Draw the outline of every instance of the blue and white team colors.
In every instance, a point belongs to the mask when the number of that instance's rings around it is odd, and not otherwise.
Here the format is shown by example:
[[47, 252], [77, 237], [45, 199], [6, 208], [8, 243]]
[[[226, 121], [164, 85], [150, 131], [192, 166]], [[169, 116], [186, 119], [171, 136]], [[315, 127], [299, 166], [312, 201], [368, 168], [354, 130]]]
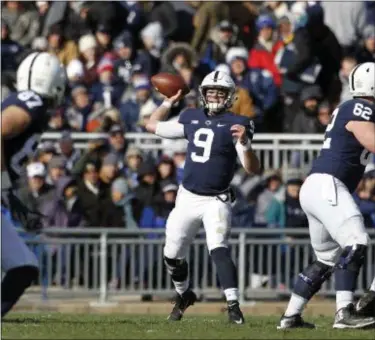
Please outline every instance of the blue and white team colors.
[[5, 160], [10, 177], [13, 183], [15, 183], [25, 175], [25, 164], [29, 158], [35, 154], [40, 138], [41, 134], [47, 126], [49, 118], [46, 105], [40, 96], [33, 91], [29, 90], [10, 94], [2, 103], [2, 111], [3, 111], [12, 106], [18, 107], [24, 109], [29, 115], [31, 119], [31, 122], [24, 132], [12, 139], [5, 139], [3, 142]]
[[[28, 160], [35, 154], [41, 134], [46, 128], [50, 117], [48, 109], [60, 105], [64, 97], [66, 82], [65, 68], [60, 63], [58, 58], [45, 52], [31, 54], [24, 59], [17, 70], [17, 86], [18, 92], [10, 94], [2, 103], [2, 114], [11, 112], [12, 108], [21, 109], [29, 115], [29, 122], [18, 135], [8, 137], [2, 138], [4, 157], [2, 161], [5, 165], [11, 184], [11, 189], [16, 189], [20, 181], [25, 178], [25, 167]], [[9, 207], [2, 207], [2, 235], [1, 250], [2, 258], [1, 265], [4, 272], [20, 266], [29, 265], [38, 266], [37, 261], [34, 255], [19, 237], [12, 222], [7, 213]]]
[[[46, 107], [41, 97], [32, 91], [22, 91], [24, 92], [13, 93], [2, 102], [2, 111], [11, 106], [20, 107], [29, 113], [31, 120], [30, 124], [23, 133], [14, 138], [3, 140], [4, 160], [7, 167], [10, 178], [15, 187], [20, 179], [25, 178], [25, 166], [26, 162], [36, 151], [41, 133], [48, 122], [48, 117]], [[2, 270], [5, 272], [11, 269], [19, 266], [30, 265], [38, 266], [37, 260], [30, 250], [18, 236], [15, 228], [5, 207], [1, 207], [2, 215], [2, 241], [1, 245], [2, 263]]]
[[359, 274], [366, 258], [369, 240], [362, 215], [352, 196], [362, 177], [370, 158], [370, 153], [375, 153], [375, 63], [364, 63], [356, 66], [349, 76], [349, 88], [353, 98], [340, 105], [333, 111], [331, 120], [326, 129], [325, 137], [320, 154], [314, 163], [311, 172], [302, 185], [300, 192], [300, 203], [308, 219], [311, 244], [316, 257], [297, 277], [288, 306], [280, 321], [278, 329], [299, 328], [316, 328], [313, 324], [304, 322], [301, 315], [307, 303], [321, 288], [323, 284], [333, 273], [335, 274], [336, 310], [333, 327], [337, 329], [365, 329], [375, 325], [375, 317], [357, 313], [354, 306], [354, 295]]
[[237, 162], [237, 154], [230, 127], [236, 124], [245, 126], [249, 140], [252, 141], [254, 130], [254, 125], [252, 121], [245, 117], [236, 115], [230, 112], [226, 112], [212, 116], [208, 116], [203, 109], [188, 109], [180, 115], [179, 121], [184, 127], [185, 136], [188, 141], [187, 157], [184, 169], [184, 176], [182, 184], [188, 190], [199, 195], [216, 195], [228, 190], [229, 185], [233, 178]]
[[208, 250], [227, 246], [227, 240], [230, 231], [231, 215], [231, 203], [229, 189], [236, 168], [238, 152], [230, 130], [231, 126], [238, 124], [245, 126], [249, 140], [252, 140], [254, 132], [254, 123], [246, 117], [236, 115], [230, 112], [224, 112], [210, 117], [203, 109], [188, 109], [180, 115], [179, 123], [183, 124], [185, 137], [188, 141], [187, 154], [184, 169], [184, 177], [177, 196], [176, 206], [169, 216], [166, 227], [166, 236], [167, 240], [164, 251], [165, 256], [171, 258], [185, 258], [189, 247], [202, 224], [206, 232], [206, 238]]
[[[334, 265], [343, 248], [354, 244], [367, 245], [369, 237], [365, 229], [361, 213], [351, 195], [358, 185], [370, 160], [371, 153], [361, 144], [359, 135], [361, 131], [368, 127], [372, 136], [374, 132], [375, 122], [375, 106], [372, 100], [368, 100], [364, 98], [375, 98], [374, 82], [375, 70], [374, 63], [365, 63], [354, 68], [350, 76], [350, 88], [353, 98], [337, 107], [332, 114], [331, 121], [326, 130], [325, 139], [319, 157], [315, 160], [310, 174], [301, 188], [300, 197], [301, 205], [308, 218], [312, 246], [319, 261], [330, 266]], [[359, 122], [363, 125], [356, 125], [359, 132], [355, 135], [349, 127], [352, 122]], [[370, 137], [369, 147], [374, 149], [375, 141]]]
[[333, 111], [330, 124], [327, 126], [324, 143], [320, 155], [315, 161], [312, 168], [311, 173], [324, 173], [329, 174], [338, 179], [345, 184], [350, 192], [353, 192], [356, 188], [363, 175], [365, 168], [371, 160], [371, 153], [363, 147], [351, 132], [346, 129], [347, 123], [351, 121], [370, 122], [375, 123], [375, 105], [363, 99], [352, 99], [342, 104]]

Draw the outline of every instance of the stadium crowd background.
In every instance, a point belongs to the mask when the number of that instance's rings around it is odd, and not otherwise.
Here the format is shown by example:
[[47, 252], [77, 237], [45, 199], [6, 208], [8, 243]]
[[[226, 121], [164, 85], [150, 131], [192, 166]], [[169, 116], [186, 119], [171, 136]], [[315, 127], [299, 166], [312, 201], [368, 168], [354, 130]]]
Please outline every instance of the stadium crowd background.
[[[163, 228], [175, 201], [178, 186], [182, 178], [186, 144], [178, 141], [155, 158], [127, 142], [124, 136], [129, 132], [144, 132], [145, 122], [162, 99], [150, 85], [150, 77], [161, 71], [181, 74], [192, 90], [172, 111], [172, 119], [176, 119], [182, 108], [199, 106], [198, 85], [208, 72], [218, 69], [230, 72], [237, 85], [237, 100], [232, 109], [235, 113], [249, 116], [256, 121], [256, 133], [323, 133], [329, 121], [332, 108], [349, 98], [348, 75], [357, 63], [375, 61], [375, 2], [327, 1], [316, 2], [286, 1], [253, 2], [218, 1], [214, 2], [184, 1], [179, 2], [125, 1], [88, 2], [84, 1], [2, 1], [1, 28], [2, 100], [15, 88], [15, 72], [20, 61], [32, 51], [48, 51], [56, 54], [66, 67], [69, 83], [65, 105], [52, 113], [48, 132], [63, 132], [57, 143], [45, 142], [34, 159], [28, 159], [24, 185], [19, 192], [20, 197], [33, 209], [44, 213], [44, 227], [90, 227]], [[236, 178], [238, 197], [233, 216], [233, 227], [287, 227], [306, 228], [307, 222], [297, 197], [303, 178], [283, 179], [279, 171], [266, 172], [246, 191], [242, 185], [246, 179], [240, 169]], [[375, 227], [375, 165], [370, 165], [354, 196], [369, 228]], [[108, 137], [90, 141], [87, 150], [74, 149], [71, 132], [108, 132]]]

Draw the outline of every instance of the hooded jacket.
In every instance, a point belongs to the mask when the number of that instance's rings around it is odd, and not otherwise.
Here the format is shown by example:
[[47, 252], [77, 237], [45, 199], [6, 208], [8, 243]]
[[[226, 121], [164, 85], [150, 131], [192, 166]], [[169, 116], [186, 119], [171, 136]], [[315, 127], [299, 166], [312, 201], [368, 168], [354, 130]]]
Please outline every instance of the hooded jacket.
[[66, 188], [74, 182], [72, 177], [67, 176], [59, 179], [56, 183], [55, 196], [49, 203], [44, 206], [42, 213], [47, 217], [43, 219], [43, 227], [49, 227], [53, 226], [58, 227], [82, 227], [86, 225], [84, 218], [83, 211], [82, 207], [77, 197], [69, 202], [64, 199], [64, 192]]
[[175, 71], [175, 68], [173, 64], [173, 61], [176, 56], [181, 54], [185, 55], [189, 67], [196, 67], [198, 63], [196, 54], [190, 44], [184, 43], [174, 43], [167, 48], [161, 57], [161, 62], [163, 70], [167, 72]]

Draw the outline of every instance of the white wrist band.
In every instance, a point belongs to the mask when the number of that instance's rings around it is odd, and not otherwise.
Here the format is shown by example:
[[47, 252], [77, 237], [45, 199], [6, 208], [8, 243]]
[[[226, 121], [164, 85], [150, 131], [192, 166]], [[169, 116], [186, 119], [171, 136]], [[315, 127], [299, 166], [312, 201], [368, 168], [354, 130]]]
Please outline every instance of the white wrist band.
[[7, 171], [2, 171], [1, 174], [1, 186], [2, 190], [12, 189], [12, 184], [11, 180]]
[[250, 150], [252, 145], [251, 146], [251, 142], [250, 139], [248, 139], [246, 144], [244, 145], [240, 143], [240, 141], [237, 142], [240, 148], [245, 152], [245, 151], [249, 151]]
[[162, 106], [167, 108], [171, 108], [172, 106], [172, 105], [169, 101], [165, 100], [164, 100], [161, 105]]

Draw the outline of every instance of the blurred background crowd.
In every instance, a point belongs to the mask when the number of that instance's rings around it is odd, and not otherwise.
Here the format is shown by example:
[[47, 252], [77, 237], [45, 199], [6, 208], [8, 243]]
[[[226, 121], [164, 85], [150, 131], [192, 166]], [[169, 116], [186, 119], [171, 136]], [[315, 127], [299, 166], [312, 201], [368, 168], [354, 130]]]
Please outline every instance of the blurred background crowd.
[[[199, 106], [198, 87], [204, 76], [211, 71], [220, 70], [230, 73], [237, 86], [237, 99], [232, 108], [233, 112], [255, 119], [257, 133], [291, 133], [308, 134], [323, 133], [335, 106], [349, 98], [348, 75], [358, 63], [375, 61], [375, 1], [322, 1], [318, 2], [296, 1], [217, 1], [213, 2], [187, 1], [173, 2], [157, 1], [2, 1], [1, 24], [1, 95], [3, 99], [15, 89], [15, 76], [18, 64], [28, 54], [35, 51], [48, 51], [57, 55], [66, 68], [69, 84], [64, 106], [51, 113], [48, 131], [63, 133], [57, 142], [46, 141], [39, 145], [38, 153], [25, 164], [25, 177], [18, 195], [32, 209], [44, 214], [44, 227], [123, 227], [133, 230], [141, 228], [164, 228], [168, 215], [174, 206], [179, 185], [182, 179], [186, 154], [186, 142], [182, 140], [167, 144], [161, 152], [149, 152], [145, 143], [153, 143], [146, 139], [140, 145], [129, 142], [126, 134], [144, 132], [145, 123], [162, 99], [150, 84], [150, 76], [162, 71], [181, 74], [192, 91], [172, 109], [171, 119], [176, 119], [183, 108]], [[308, 228], [307, 220], [299, 204], [299, 191], [304, 179], [301, 175], [283, 177], [281, 169], [267, 170], [260, 176], [247, 176], [240, 167], [232, 183], [238, 197], [234, 206], [232, 226], [240, 228], [260, 227], [271, 228]], [[375, 164], [370, 164], [354, 195], [369, 229], [375, 227]], [[86, 149], [76, 148], [72, 136], [74, 132], [102, 132], [107, 137], [90, 139]]]
[[[349, 98], [348, 75], [357, 63], [375, 61], [375, 2], [238, 1], [205, 2], [195, 1], [168, 2], [144, 1], [2, 1], [1, 28], [2, 99], [15, 89], [15, 75], [19, 62], [32, 51], [48, 51], [57, 55], [66, 68], [69, 84], [64, 106], [52, 112], [48, 132], [63, 132], [57, 143], [47, 142], [41, 144], [37, 155], [27, 163], [25, 180], [20, 195], [32, 209], [41, 211], [45, 216], [44, 226], [74, 227], [79, 226], [100, 227], [163, 228], [175, 201], [178, 185], [181, 181], [187, 146], [183, 140], [171, 144], [155, 157], [127, 141], [126, 133], [144, 132], [145, 122], [163, 98], [150, 85], [150, 77], [161, 71], [181, 74], [192, 91], [172, 109], [171, 119], [176, 119], [183, 108], [199, 106], [198, 85], [208, 72], [219, 69], [231, 74], [237, 85], [237, 100], [231, 109], [237, 114], [246, 115], [256, 120], [256, 133], [323, 133], [333, 107]], [[298, 195], [303, 178], [283, 178], [276, 169], [259, 177], [246, 177], [240, 169], [233, 182], [238, 197], [233, 216], [233, 227], [307, 227], [307, 221], [299, 204]], [[375, 227], [375, 167], [370, 165], [354, 196], [365, 218], [367, 227]], [[91, 140], [85, 150], [75, 149], [71, 132], [106, 132], [109, 137]]]

